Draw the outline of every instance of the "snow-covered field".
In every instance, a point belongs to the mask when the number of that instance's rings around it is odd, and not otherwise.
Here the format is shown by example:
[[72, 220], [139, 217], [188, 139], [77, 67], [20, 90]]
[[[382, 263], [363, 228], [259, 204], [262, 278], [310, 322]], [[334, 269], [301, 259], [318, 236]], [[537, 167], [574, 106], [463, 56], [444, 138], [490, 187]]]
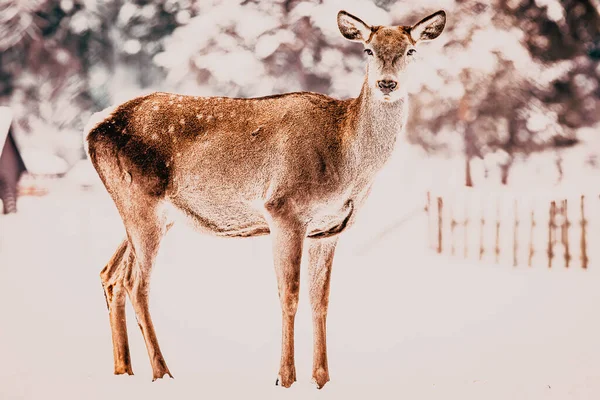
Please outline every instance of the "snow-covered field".
[[311, 322], [305, 280], [301, 289], [301, 299], [296, 326], [296, 366], [299, 380], [288, 390], [275, 386], [280, 350], [280, 312], [268, 237], [252, 239], [221, 239], [198, 235], [184, 226], [175, 226], [164, 241], [152, 282], [152, 313], [164, 355], [175, 378], [151, 383], [151, 371], [143, 341], [130, 305], [127, 310], [134, 376], [113, 376], [110, 330], [105, 302], [98, 274], [124, 235], [117, 212], [102, 188], [82, 191], [67, 181], [58, 182], [47, 197], [21, 199], [19, 214], [0, 218], [0, 399], [269, 399], [392, 399], [600, 399], [600, 267], [586, 271], [470, 264], [437, 256], [427, 250], [425, 214], [419, 211], [420, 193], [398, 196], [403, 190], [384, 174], [355, 227], [341, 238], [334, 265], [328, 323], [328, 345], [331, 381], [319, 392], [310, 384], [312, 356]]

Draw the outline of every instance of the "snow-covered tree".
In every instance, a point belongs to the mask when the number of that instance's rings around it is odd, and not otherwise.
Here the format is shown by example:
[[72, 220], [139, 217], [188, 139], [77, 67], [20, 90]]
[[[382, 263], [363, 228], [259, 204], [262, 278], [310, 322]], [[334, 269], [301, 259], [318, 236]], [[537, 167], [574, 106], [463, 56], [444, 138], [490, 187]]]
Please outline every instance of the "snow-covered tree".
[[[600, 4], [599, 0], [423, 0], [419, 2], [378, 0], [273, 0], [268, 2], [253, 0], [96, 0], [6, 0], [0, 3], [0, 103], [13, 106], [20, 133], [30, 133], [30, 143], [44, 143], [70, 155], [79, 142], [79, 132], [92, 112], [150, 90], [167, 90], [198, 95], [221, 95], [251, 97], [306, 89], [344, 98], [358, 95], [364, 74], [364, 57], [361, 46], [342, 39], [336, 24], [336, 13], [342, 8], [373, 24], [412, 24], [425, 15], [443, 7], [449, 15], [445, 33], [437, 40], [422, 46], [411, 85], [411, 116], [408, 132], [410, 140], [431, 151], [465, 155], [466, 160], [482, 158], [503, 168], [505, 178], [515, 158], [522, 159], [535, 152], [552, 151], [581, 141], [581, 128], [597, 126], [600, 116]], [[587, 143], [590, 131], [584, 130]]]

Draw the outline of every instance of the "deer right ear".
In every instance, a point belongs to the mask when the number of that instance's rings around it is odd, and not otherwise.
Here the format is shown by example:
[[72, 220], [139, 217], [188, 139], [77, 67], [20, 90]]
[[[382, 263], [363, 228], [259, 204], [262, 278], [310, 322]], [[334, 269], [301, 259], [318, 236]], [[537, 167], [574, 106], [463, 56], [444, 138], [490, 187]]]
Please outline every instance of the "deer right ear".
[[371, 33], [371, 27], [364, 22], [360, 19], [342, 10], [338, 12], [337, 18], [338, 26], [340, 31], [345, 38], [349, 40], [355, 41], [366, 42], [369, 40]]

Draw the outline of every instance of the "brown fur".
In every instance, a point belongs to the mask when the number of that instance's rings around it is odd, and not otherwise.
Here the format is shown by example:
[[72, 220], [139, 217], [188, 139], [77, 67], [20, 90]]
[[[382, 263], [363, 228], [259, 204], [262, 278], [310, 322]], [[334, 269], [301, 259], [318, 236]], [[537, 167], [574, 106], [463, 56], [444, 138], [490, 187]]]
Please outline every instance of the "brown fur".
[[[155, 379], [170, 373], [160, 351], [148, 308], [149, 280], [161, 240], [180, 214], [202, 231], [232, 238], [272, 234], [274, 261], [282, 310], [282, 356], [278, 382], [287, 388], [296, 380], [293, 351], [294, 319], [298, 303], [300, 263], [305, 238], [308, 246], [311, 301], [315, 336], [313, 378], [319, 389], [330, 379], [327, 364], [325, 330], [331, 265], [339, 234], [352, 225], [356, 213], [368, 195], [374, 177], [389, 157], [406, 118], [406, 96], [377, 98], [377, 80], [367, 75], [360, 96], [354, 99], [338, 100], [317, 93], [303, 92], [249, 99], [215, 97], [205, 98], [165, 93], [154, 93], [131, 100], [117, 107], [105, 118], [90, 129], [87, 138], [90, 159], [115, 203], [125, 225], [127, 237], [101, 274], [110, 315], [116, 374], [132, 374], [125, 323], [125, 292], [129, 295], [147, 346]], [[370, 27], [349, 14], [339, 14], [341, 33], [355, 37], [371, 32], [363, 42], [376, 52], [378, 63], [370, 64], [371, 73], [400, 77], [404, 72], [403, 56], [407, 47], [415, 44], [409, 27]]]

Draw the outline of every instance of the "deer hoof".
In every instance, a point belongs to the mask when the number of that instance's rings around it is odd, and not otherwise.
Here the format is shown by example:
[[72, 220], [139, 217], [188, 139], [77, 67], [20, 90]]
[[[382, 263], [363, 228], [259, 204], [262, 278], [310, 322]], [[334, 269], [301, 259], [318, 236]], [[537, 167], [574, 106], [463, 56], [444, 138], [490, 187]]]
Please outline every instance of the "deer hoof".
[[131, 367], [115, 367], [114, 371], [114, 375], [134, 375], [133, 371], [132, 371]]
[[152, 381], [153, 382], [157, 380], [158, 379], [163, 379], [165, 375], [168, 375], [171, 379], [175, 379], [174, 378], [171, 373], [167, 370], [168, 371], [161, 372], [154, 374]]
[[296, 376], [295, 369], [292, 365], [292, 367], [281, 367], [278, 377], [276, 381], [276, 386], [282, 386], [288, 389], [296, 380]]
[[328, 371], [322, 368], [320, 368], [313, 372], [313, 377], [311, 382], [316, 385], [317, 389], [321, 389], [330, 379], [329, 376]]

